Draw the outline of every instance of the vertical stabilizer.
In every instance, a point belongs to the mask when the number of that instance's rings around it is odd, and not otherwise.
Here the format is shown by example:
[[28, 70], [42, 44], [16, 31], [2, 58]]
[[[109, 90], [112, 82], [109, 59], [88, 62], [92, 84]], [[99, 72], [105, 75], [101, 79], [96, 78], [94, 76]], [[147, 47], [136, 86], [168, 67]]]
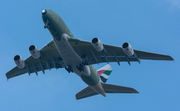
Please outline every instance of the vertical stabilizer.
[[103, 67], [98, 70], [97, 71], [100, 77], [102, 82], [105, 83], [106, 83], [107, 79], [108, 79], [110, 74], [111, 74], [112, 70], [111, 66], [108, 64], [107, 65]]

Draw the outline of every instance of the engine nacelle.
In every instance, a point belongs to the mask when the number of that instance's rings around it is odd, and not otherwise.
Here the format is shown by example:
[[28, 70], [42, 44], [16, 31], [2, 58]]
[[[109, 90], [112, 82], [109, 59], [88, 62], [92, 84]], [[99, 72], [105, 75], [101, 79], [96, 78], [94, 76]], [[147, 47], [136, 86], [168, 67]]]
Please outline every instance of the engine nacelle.
[[35, 45], [32, 45], [29, 47], [29, 51], [33, 57], [33, 58], [37, 59], [40, 58], [41, 55], [39, 50], [38, 49]]
[[100, 40], [97, 38], [93, 38], [91, 42], [93, 46], [96, 50], [100, 52], [101, 51], [105, 48], [104, 47]]
[[134, 55], [134, 51], [132, 47], [129, 43], [125, 42], [124, 44], [123, 42], [122, 48], [125, 53], [129, 56], [133, 56]]
[[21, 69], [23, 69], [25, 67], [25, 63], [23, 59], [20, 55], [16, 55], [15, 57], [14, 55], [14, 61], [17, 66]]

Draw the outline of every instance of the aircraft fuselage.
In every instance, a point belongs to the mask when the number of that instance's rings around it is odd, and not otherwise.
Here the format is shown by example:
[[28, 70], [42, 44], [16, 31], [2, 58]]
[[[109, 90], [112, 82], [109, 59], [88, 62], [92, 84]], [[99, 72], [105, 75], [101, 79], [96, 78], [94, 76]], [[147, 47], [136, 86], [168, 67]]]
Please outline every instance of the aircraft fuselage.
[[[52, 36], [57, 49], [65, 64], [68, 71], [70, 72], [74, 72], [79, 76], [80, 76], [83, 81], [88, 85], [90, 86], [96, 91], [104, 96], [105, 96], [105, 93], [102, 87], [100, 78], [96, 70], [93, 65], [86, 65], [82, 66], [82, 65], [83, 59], [74, 51], [72, 47], [68, 41], [68, 39], [76, 39], [71, 32], [65, 23], [59, 15], [55, 12], [51, 10], [47, 9], [42, 11], [42, 18], [46, 29], [47, 27]], [[80, 70], [76, 67], [80, 67], [81, 65], [82, 67], [82, 70]]]

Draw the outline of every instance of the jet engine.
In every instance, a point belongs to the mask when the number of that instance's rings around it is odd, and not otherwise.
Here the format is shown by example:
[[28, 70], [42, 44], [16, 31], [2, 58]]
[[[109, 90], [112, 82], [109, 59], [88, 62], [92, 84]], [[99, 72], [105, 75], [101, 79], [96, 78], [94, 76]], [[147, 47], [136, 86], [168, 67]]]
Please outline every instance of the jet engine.
[[33, 58], [37, 59], [40, 58], [41, 55], [39, 50], [38, 49], [35, 45], [32, 45], [29, 47], [29, 51], [33, 57]]
[[25, 67], [25, 63], [23, 59], [20, 55], [16, 55], [15, 57], [14, 55], [14, 61], [17, 66], [21, 69], [23, 69]]
[[134, 55], [134, 51], [132, 47], [129, 43], [125, 42], [124, 44], [123, 42], [122, 48], [125, 53], [129, 56], [133, 56]]
[[95, 37], [96, 38], [93, 38], [91, 42], [93, 46], [96, 50], [100, 52], [101, 51], [105, 48], [104, 47], [100, 40], [99, 39]]

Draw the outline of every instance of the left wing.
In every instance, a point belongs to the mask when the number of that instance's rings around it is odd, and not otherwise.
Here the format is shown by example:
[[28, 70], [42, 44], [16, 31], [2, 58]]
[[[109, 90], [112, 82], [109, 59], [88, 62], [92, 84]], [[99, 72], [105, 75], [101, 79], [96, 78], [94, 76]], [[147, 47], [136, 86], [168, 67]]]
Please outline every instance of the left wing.
[[[41, 55], [40, 59], [35, 59], [31, 56], [24, 61], [26, 65], [26, 67], [22, 69], [19, 69], [17, 66], [13, 68], [13, 69], [6, 73], [6, 75], [7, 79], [17, 76], [27, 73], [30, 75], [30, 74], [35, 72], [37, 76], [38, 74], [38, 72], [41, 71], [44, 73], [45, 73], [45, 70], [54, 68], [63, 67], [65, 67], [64, 63], [56, 48], [56, 47], [53, 41], [50, 41], [48, 44], [43, 47], [40, 51]], [[61, 66], [60, 65], [61, 63]]]

